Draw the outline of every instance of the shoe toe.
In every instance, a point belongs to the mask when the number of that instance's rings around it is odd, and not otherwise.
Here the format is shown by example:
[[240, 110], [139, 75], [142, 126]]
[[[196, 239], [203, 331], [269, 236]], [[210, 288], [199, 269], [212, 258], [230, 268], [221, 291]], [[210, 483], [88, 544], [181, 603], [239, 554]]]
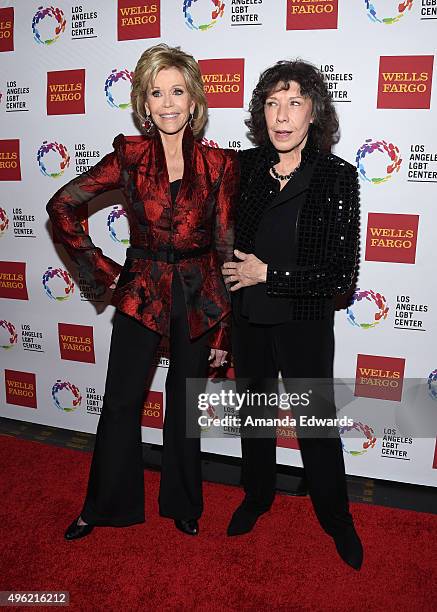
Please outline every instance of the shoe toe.
[[362, 567], [364, 553], [361, 541], [354, 528], [334, 537], [334, 540], [338, 554], [346, 564], [358, 571]]
[[259, 515], [251, 512], [244, 508], [245, 507], [240, 506], [234, 513], [228, 526], [227, 531], [227, 535], [230, 536], [242, 535], [251, 532], [256, 523]]
[[68, 527], [64, 534], [64, 538], [67, 540], [72, 540], [81, 538], [87, 536], [92, 531], [94, 526], [89, 524], [82, 525], [78, 525], [78, 521], [79, 517], [77, 517]]
[[199, 527], [197, 519], [189, 519], [187, 520], [175, 519], [174, 522], [177, 529], [184, 533], [188, 535], [198, 535], [199, 531]]

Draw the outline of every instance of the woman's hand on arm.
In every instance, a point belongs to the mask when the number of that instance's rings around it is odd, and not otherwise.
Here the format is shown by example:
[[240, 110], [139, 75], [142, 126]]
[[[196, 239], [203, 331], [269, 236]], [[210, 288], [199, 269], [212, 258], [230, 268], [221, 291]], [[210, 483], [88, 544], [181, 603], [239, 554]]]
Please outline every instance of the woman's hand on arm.
[[248, 254], [234, 249], [234, 254], [241, 261], [237, 262], [225, 262], [222, 268], [222, 272], [225, 279], [225, 283], [229, 285], [234, 282], [235, 284], [230, 286], [230, 291], [235, 291], [243, 287], [254, 285], [259, 283], [266, 282], [267, 274], [267, 264], [263, 262], [253, 254]]
[[226, 359], [227, 353], [228, 352], [220, 349], [212, 348], [211, 347], [209, 359], [211, 368], [212, 367], [218, 367], [222, 366], [227, 363]]
[[115, 289], [119, 279], [120, 275], [120, 274], [113, 280], [112, 284], [108, 287], [111, 289]]

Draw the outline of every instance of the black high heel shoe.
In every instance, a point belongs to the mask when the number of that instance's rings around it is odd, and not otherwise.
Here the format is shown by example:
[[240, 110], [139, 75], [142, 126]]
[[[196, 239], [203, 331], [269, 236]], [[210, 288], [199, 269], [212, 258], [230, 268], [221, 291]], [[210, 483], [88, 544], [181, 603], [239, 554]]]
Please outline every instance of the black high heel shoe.
[[177, 529], [188, 535], [198, 535], [199, 531], [199, 527], [197, 519], [190, 519], [186, 520], [178, 519], [174, 519], [174, 523]]
[[86, 536], [90, 534], [95, 526], [88, 524], [80, 525], [79, 526], [77, 522], [80, 516], [71, 523], [67, 529], [64, 534], [64, 538], [68, 540], [72, 540], [81, 538]]

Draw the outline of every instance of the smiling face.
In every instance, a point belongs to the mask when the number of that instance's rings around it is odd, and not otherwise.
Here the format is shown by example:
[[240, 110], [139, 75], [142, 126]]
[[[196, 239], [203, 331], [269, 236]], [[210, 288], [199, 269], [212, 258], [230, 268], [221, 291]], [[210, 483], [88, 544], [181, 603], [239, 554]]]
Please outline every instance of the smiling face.
[[145, 106], [147, 114], [151, 114], [153, 122], [159, 130], [167, 134], [175, 134], [185, 127], [189, 119], [190, 113], [194, 113], [195, 104], [188, 92], [185, 80], [181, 71], [174, 67], [159, 70], [154, 82], [148, 90]]
[[294, 81], [289, 81], [289, 89], [281, 89], [284, 83], [278, 83], [277, 87], [271, 91], [265, 102], [264, 109], [267, 130], [270, 139], [275, 148], [280, 152], [289, 152], [297, 147], [302, 148], [305, 144], [309, 125], [312, 121], [312, 102], [310, 98], [301, 96], [300, 85]]

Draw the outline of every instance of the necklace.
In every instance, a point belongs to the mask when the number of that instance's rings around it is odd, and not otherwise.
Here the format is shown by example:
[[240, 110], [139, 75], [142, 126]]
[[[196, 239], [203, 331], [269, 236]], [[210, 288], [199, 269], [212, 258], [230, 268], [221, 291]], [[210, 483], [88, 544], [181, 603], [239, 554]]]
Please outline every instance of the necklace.
[[274, 166], [271, 167], [271, 171], [274, 177], [278, 180], [288, 180], [295, 174], [299, 167], [299, 165], [294, 169], [287, 175], [282, 175], [278, 173], [274, 167]]

